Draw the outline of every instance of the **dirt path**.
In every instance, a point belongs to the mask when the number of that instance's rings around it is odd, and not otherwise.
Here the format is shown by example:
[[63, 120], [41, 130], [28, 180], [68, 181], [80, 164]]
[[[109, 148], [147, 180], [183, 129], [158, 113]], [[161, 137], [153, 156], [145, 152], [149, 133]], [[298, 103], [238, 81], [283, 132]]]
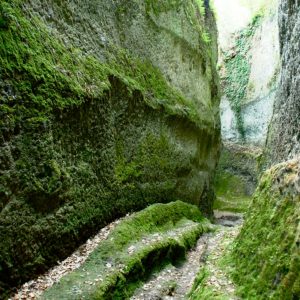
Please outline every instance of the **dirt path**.
[[215, 213], [219, 227], [215, 234], [211, 236], [209, 240], [206, 254], [203, 260], [200, 271], [203, 277], [203, 279], [194, 292], [195, 295], [199, 295], [197, 299], [214, 300], [234, 300], [239, 299], [235, 294], [235, 286], [228, 276], [221, 263], [228, 249], [240, 231], [243, 221], [242, 216], [238, 214], [219, 212]]
[[[234, 287], [232, 283], [226, 276], [224, 272], [219, 268], [217, 263], [224, 253], [225, 248], [232, 242], [238, 233], [242, 222], [241, 215], [221, 212], [215, 212], [216, 220], [216, 232], [202, 235], [198, 241], [196, 246], [187, 255], [186, 261], [177, 266], [169, 265], [160, 272], [155, 274], [140, 288], [135, 293], [131, 300], [187, 299], [187, 296], [200, 269], [205, 267], [209, 272], [207, 278], [201, 283], [201, 289], [206, 288], [218, 295], [221, 292], [227, 296], [226, 299], [237, 299], [234, 295]], [[36, 299], [48, 288], [58, 281], [65, 275], [81, 266], [90, 254], [97, 246], [102, 241], [106, 239], [109, 234], [121, 220], [119, 220], [110, 224], [101, 230], [95, 237], [90, 239], [83, 245], [76, 250], [72, 255], [55, 267], [50, 270], [45, 274], [36, 279], [24, 284], [10, 300], [32, 299]]]
[[[85, 244], [81, 245], [73, 254], [57, 265], [44, 274], [35, 279], [25, 283], [17, 292], [14, 296], [7, 300], [17, 300], [28, 299], [33, 300], [38, 298], [47, 288], [51, 287], [54, 283], [59, 282], [60, 279], [67, 274], [80, 267], [99, 244], [107, 238], [110, 233], [123, 218], [111, 223], [105, 227], [100, 230], [95, 236], [87, 240]], [[128, 214], [125, 218], [129, 216]]]
[[242, 221], [242, 216], [238, 214], [227, 213], [223, 212], [216, 212], [216, 232], [204, 235], [199, 239], [195, 248], [187, 254], [187, 259], [182, 265], [176, 266], [168, 266], [160, 272], [152, 276], [149, 281], [145, 283], [142, 287], [137, 290], [131, 300], [150, 300], [187, 299], [195, 279], [199, 271], [203, 268], [208, 270], [206, 278], [197, 289], [208, 289], [210, 294], [218, 296], [222, 294], [228, 299], [239, 299], [234, 296], [235, 289], [233, 284], [227, 277], [224, 271], [219, 268], [218, 263], [222, 257], [227, 246], [232, 242], [239, 232]]
[[145, 299], [149, 300], [164, 299], [184, 299], [184, 297], [191, 288], [194, 280], [200, 267], [201, 263], [199, 258], [206, 252], [207, 246], [207, 242], [209, 238], [209, 234], [204, 234], [198, 241], [197, 246], [193, 250], [188, 253], [187, 258], [183, 265], [179, 266], [174, 266], [170, 265], [158, 273], [153, 275], [151, 279], [147, 282], [139, 289], [135, 293], [131, 300], [140, 300]]

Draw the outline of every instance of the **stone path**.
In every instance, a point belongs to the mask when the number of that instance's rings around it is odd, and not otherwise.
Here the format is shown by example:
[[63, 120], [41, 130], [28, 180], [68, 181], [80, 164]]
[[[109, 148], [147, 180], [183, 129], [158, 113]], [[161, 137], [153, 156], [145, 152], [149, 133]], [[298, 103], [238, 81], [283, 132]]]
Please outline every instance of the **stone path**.
[[198, 241], [197, 246], [193, 250], [188, 253], [186, 263], [185, 261], [183, 265], [175, 266], [170, 265], [157, 274], [154, 274], [151, 279], [135, 292], [134, 296], [130, 299], [135, 300], [176, 299], [184, 299], [184, 297], [191, 288], [194, 280], [200, 267], [201, 263], [199, 258], [206, 252], [207, 246], [207, 242], [209, 238], [209, 234], [204, 234]]
[[[238, 234], [241, 227], [239, 223], [234, 227], [229, 219], [229, 225], [221, 225], [218, 230], [209, 240], [208, 243], [206, 258], [204, 263], [202, 267], [208, 271], [208, 275], [199, 286], [198, 289], [208, 289], [212, 295], [210, 299], [221, 299], [232, 300], [239, 299], [235, 294], [235, 287], [232, 281], [228, 277], [226, 273], [220, 265], [220, 260], [223, 258], [227, 248], [234, 240]], [[224, 222], [224, 218], [221, 222], [221, 224]]]
[[239, 232], [242, 221], [242, 215], [222, 212], [216, 212], [216, 232], [203, 235], [199, 240], [195, 248], [187, 254], [187, 259], [182, 265], [176, 266], [168, 266], [160, 272], [152, 276], [149, 281], [145, 283], [142, 287], [137, 290], [131, 300], [149, 300], [188, 299], [188, 295], [192, 287], [197, 274], [201, 268], [205, 268], [209, 271], [209, 275], [199, 288], [208, 288], [217, 295], [221, 293], [225, 295], [227, 299], [238, 299], [234, 294], [235, 289], [233, 284], [227, 277], [224, 271], [218, 267], [218, 263], [224, 254], [226, 248], [235, 238]]
[[[234, 285], [227, 277], [225, 273], [218, 267], [218, 261], [222, 257], [227, 246], [232, 242], [239, 232], [242, 221], [241, 215], [221, 212], [215, 212], [216, 220], [215, 228], [217, 232], [202, 235], [198, 241], [196, 246], [187, 255], [187, 259], [180, 265], [175, 266], [169, 265], [158, 273], [154, 274], [141, 288], [137, 289], [131, 300], [149, 300], [186, 299], [189, 292], [200, 269], [205, 268], [210, 271], [208, 276], [202, 283], [200, 288], [208, 288], [217, 294], [221, 292], [227, 296], [226, 299], [239, 299], [234, 296]], [[83, 245], [78, 248], [72, 255], [55, 267], [50, 270], [45, 274], [36, 279], [25, 283], [10, 300], [32, 299], [36, 299], [48, 288], [58, 281], [65, 275], [81, 266], [89, 255], [97, 246], [102, 241], [106, 239], [109, 234], [122, 219], [110, 224], [101, 230], [95, 237], [90, 239]]]
[[54, 267], [44, 274], [35, 279], [25, 283], [17, 292], [14, 296], [7, 300], [17, 300], [28, 299], [33, 300], [38, 298], [46, 289], [50, 287], [55, 283], [59, 281], [62, 277], [76, 269], [80, 267], [99, 244], [100, 242], [104, 241], [119, 222], [129, 216], [128, 214], [126, 217], [111, 223], [105, 227], [100, 230], [94, 237], [87, 240], [85, 244], [81, 245], [74, 253], [63, 261], [58, 263], [58, 265]]

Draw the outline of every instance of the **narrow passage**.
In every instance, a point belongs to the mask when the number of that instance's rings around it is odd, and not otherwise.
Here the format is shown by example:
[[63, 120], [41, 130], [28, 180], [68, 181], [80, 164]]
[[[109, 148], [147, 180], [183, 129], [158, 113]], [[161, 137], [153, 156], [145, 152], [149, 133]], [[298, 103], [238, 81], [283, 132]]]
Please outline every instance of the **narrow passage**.
[[[210, 233], [203, 234], [199, 239], [195, 247], [187, 253], [186, 260], [177, 265], [168, 265], [158, 272], [153, 274], [147, 282], [137, 289], [131, 299], [134, 300], [154, 300], [177, 299], [203, 299], [199, 297], [203, 291], [205, 299], [209, 299], [206, 295], [213, 295], [212, 297], [223, 295], [228, 299], [239, 299], [234, 295], [235, 289], [233, 284], [227, 277], [224, 271], [219, 268], [219, 262], [228, 246], [232, 242], [239, 232], [243, 220], [241, 214], [221, 212], [216, 211], [215, 214], [216, 221], [214, 227], [215, 231]], [[10, 300], [25, 299], [37, 299], [48, 288], [58, 281], [64, 276], [81, 266], [85, 261], [89, 255], [100, 243], [106, 239], [109, 234], [122, 219], [119, 219], [100, 230], [96, 236], [90, 239], [83, 245], [78, 248], [72, 255], [40, 277], [36, 279], [24, 284]], [[192, 290], [198, 295], [196, 298], [190, 293], [195, 280], [202, 273], [206, 276], [199, 285]]]
[[198, 241], [196, 247], [189, 252], [186, 260], [182, 264], [177, 266], [169, 265], [159, 272], [155, 274], [140, 288], [136, 291], [131, 300], [153, 300], [182, 299], [194, 299], [192, 295], [188, 296], [199, 271], [201, 272], [205, 270], [206, 275], [204, 280], [196, 289], [197, 296], [202, 292], [198, 290], [203, 290], [203, 297], [211, 296], [212, 297], [224, 295], [228, 299], [239, 299], [234, 295], [235, 289], [233, 283], [227, 277], [225, 273], [218, 265], [228, 245], [231, 244], [239, 232], [243, 221], [241, 214], [225, 212], [220, 212], [216, 211], [215, 214], [216, 219], [215, 232], [202, 235]]

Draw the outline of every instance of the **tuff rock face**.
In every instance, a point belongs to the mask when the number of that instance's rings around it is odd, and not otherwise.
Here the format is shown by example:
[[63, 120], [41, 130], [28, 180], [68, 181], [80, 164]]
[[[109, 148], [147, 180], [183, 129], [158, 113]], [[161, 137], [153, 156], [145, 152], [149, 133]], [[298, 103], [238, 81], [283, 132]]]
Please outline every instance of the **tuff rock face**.
[[280, 83], [280, 87], [276, 97], [273, 117], [271, 122], [267, 144], [266, 155], [267, 165], [283, 161], [296, 156], [300, 153], [300, 67], [300, 4], [298, 0], [285, 0], [280, 2], [279, 13], [280, 49], [282, 61], [282, 69]]
[[241, 287], [242, 296], [246, 298], [265, 299], [300, 299], [300, 293], [300, 248], [299, 215], [300, 193], [299, 128], [300, 104], [299, 100], [300, 90], [300, 2], [296, 0], [281, 0], [279, 11], [280, 45], [282, 62], [282, 70], [279, 88], [276, 98], [273, 116], [269, 130], [266, 153], [266, 165], [273, 165], [262, 176], [254, 196], [253, 201], [240, 234], [236, 241], [233, 256], [238, 271], [235, 272], [235, 280]]
[[300, 295], [300, 275], [299, 271], [300, 265], [300, 252], [299, 248], [300, 238], [299, 216], [300, 210], [300, 160], [292, 160], [275, 165], [263, 174], [253, 199], [251, 207], [246, 217], [245, 223], [234, 245], [233, 257], [237, 267], [234, 273], [234, 279], [241, 287], [241, 293], [243, 298], [247, 299], [251, 298], [256, 299], [284, 299], [288, 300], [299, 299]]
[[240, 1], [234, 0], [228, 1], [229, 8], [227, 8], [227, 2], [220, 1], [216, 1], [217, 8], [222, 16], [218, 20], [220, 29], [219, 34], [221, 52], [220, 59], [221, 73], [223, 88], [223, 94], [221, 102], [221, 106], [222, 134], [223, 140], [239, 144], [244, 143], [261, 147], [265, 144], [268, 128], [272, 115], [274, 101], [278, 84], [280, 69], [278, 26], [277, 1], [273, 0], [268, 2], [263, 1], [257, 6], [261, 8], [251, 9], [252, 3], [246, 2], [249, 7], [247, 8], [245, 3], [241, 4]]
[[164, 1], [158, 5], [157, 1], [74, 1], [62, 1], [1, 1], [0, 8], [0, 58], [1, 75], [0, 80], [0, 241], [0, 294], [4, 297], [10, 288], [45, 270], [67, 255], [98, 229], [117, 217], [155, 202], [167, 202], [178, 199], [198, 205], [207, 215], [212, 213], [213, 190], [212, 180], [219, 153], [220, 135], [218, 78], [215, 67], [217, 52], [214, 18], [208, 7], [199, 7], [196, 1]]
[[[216, 179], [216, 190], [217, 200], [214, 208], [222, 209], [247, 210], [248, 202], [256, 187], [259, 178], [262, 149], [265, 145], [268, 129], [272, 116], [276, 92], [278, 86], [280, 70], [280, 62], [278, 24], [278, 0], [263, 1], [217, 0], [215, 2], [219, 16], [218, 20], [220, 49], [219, 64], [223, 92], [220, 106], [223, 144]], [[238, 207], [234, 208], [235, 203]]]

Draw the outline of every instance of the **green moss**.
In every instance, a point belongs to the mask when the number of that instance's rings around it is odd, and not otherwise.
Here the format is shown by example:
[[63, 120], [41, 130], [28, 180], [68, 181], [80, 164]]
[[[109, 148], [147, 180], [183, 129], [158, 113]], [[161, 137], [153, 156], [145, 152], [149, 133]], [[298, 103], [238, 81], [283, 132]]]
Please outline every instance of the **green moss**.
[[210, 287], [206, 284], [207, 281], [212, 274], [210, 272], [206, 266], [205, 268], [203, 268], [198, 272], [197, 276], [194, 281], [193, 286], [190, 293], [189, 294], [189, 298], [187, 299], [194, 300], [201, 300], [205, 299], [210, 300], [227, 300], [232, 299], [223, 293], [215, 291]]
[[[218, 248], [211, 252], [206, 258], [205, 264], [201, 267], [195, 279], [191, 290], [189, 294], [189, 300], [197, 300], [208, 299], [212, 300], [216, 299], [223, 300], [235, 299], [236, 295], [232, 284], [229, 279], [230, 270], [230, 262], [229, 255], [232, 248], [232, 244], [233, 240], [232, 232], [227, 232], [222, 236], [220, 241], [218, 241]], [[217, 284], [214, 284], [215, 282], [224, 283], [224, 287]], [[220, 256], [220, 249], [224, 250]], [[228, 287], [232, 287], [229, 289]]]
[[14, 87], [11, 95], [1, 96], [0, 100], [1, 106], [1, 119], [0, 128], [7, 130], [23, 125], [31, 127], [46, 123], [54, 109], [63, 109], [70, 107], [78, 106], [87, 101], [99, 98], [110, 86], [109, 77], [114, 76], [120, 79], [132, 91], [137, 90], [141, 91], [147, 104], [155, 109], [164, 108], [166, 112], [172, 115], [179, 115], [200, 125], [203, 120], [209, 122], [206, 118], [200, 116], [193, 101], [187, 99], [168, 85], [159, 70], [155, 68], [149, 63], [134, 59], [124, 50], [113, 47], [110, 50], [110, 63], [102, 63], [92, 56], [87, 56], [78, 49], [65, 45], [54, 36], [38, 18], [34, 17], [30, 20], [25, 17], [19, 8], [18, 1], [9, 2], [3, 1], [0, 8], [9, 20], [10, 26], [6, 29], [1, 31], [0, 64], [2, 71], [2, 79], [5, 83]]
[[211, 41], [210, 35], [206, 32], [205, 31], [202, 35], [202, 40], [206, 43], [210, 43]]
[[[176, 183], [180, 172], [189, 168], [190, 163], [189, 158], [176, 148], [167, 135], [154, 130], [152, 125], [142, 136], [135, 133], [138, 127], [128, 132], [127, 123], [123, 124], [123, 117], [116, 125], [119, 131], [118, 139], [123, 147], [115, 146], [115, 140], [110, 137], [110, 127], [97, 127], [92, 131], [85, 131], [99, 114], [100, 103], [94, 102], [94, 105], [85, 107], [75, 113], [71, 111], [62, 115], [66, 123], [53, 124], [52, 132], [23, 135], [18, 141], [18, 148], [21, 154], [14, 169], [8, 175], [9, 185], [2, 185], [12, 192], [18, 186], [18, 199], [12, 198], [1, 212], [1, 229], [0, 234], [3, 241], [0, 248], [2, 281], [6, 283], [8, 277], [14, 282], [26, 281], [34, 274], [42, 272], [65, 256], [97, 230], [111, 220], [125, 214], [129, 211], [141, 209], [150, 203], [171, 201], [176, 197]], [[141, 110], [138, 108], [138, 114], [131, 112], [132, 117], [127, 119], [129, 123], [137, 121]], [[101, 148], [104, 143], [112, 144], [108, 154]], [[78, 119], [83, 129], [78, 133]], [[116, 91], [120, 92], [124, 89], [119, 85]], [[44, 258], [37, 262], [36, 257]], [[128, 97], [125, 93], [121, 98]], [[118, 98], [113, 98], [115, 104]], [[13, 246], [15, 252], [10, 252]], [[132, 135], [132, 140], [127, 138]], [[59, 138], [63, 132], [63, 138]]]
[[[0, 197], [0, 258], [0, 294], [6, 296], [12, 288], [47, 270], [57, 262], [67, 256], [90, 236], [109, 222], [131, 211], [136, 211], [156, 202], [169, 202], [179, 198], [185, 201], [198, 201], [202, 186], [193, 194], [189, 191], [199, 185], [199, 181], [191, 182], [188, 187], [183, 180], [193, 178], [194, 168], [200, 168], [200, 159], [213, 161], [210, 151], [219, 133], [215, 131], [213, 109], [204, 110], [167, 83], [162, 73], [147, 61], [133, 57], [128, 52], [110, 44], [106, 48], [105, 62], [71, 45], [71, 39], [66, 42], [67, 34], [59, 33], [31, 12], [33, 1], [7, 1], [0, 2], [0, 20], [4, 20], [0, 33], [0, 141]], [[184, 146], [190, 144], [195, 141], [192, 151], [186, 151]], [[204, 146], [198, 151], [200, 138]], [[205, 172], [212, 167], [204, 165]], [[184, 138], [188, 136], [192, 139], [187, 142]]]
[[249, 207], [251, 200], [251, 196], [247, 195], [246, 188], [247, 183], [239, 176], [235, 175], [225, 171], [223, 172], [218, 172], [215, 180], [216, 194], [216, 199], [214, 203], [214, 209], [222, 211], [242, 212], [246, 212]]
[[206, 9], [204, 4], [204, 0], [196, 0], [197, 6], [198, 4], [198, 8], [200, 12], [200, 13], [202, 16], [206, 14], [205, 13]]
[[237, 126], [243, 140], [245, 136], [243, 121], [241, 111], [242, 104], [245, 97], [249, 79], [251, 67], [249, 61], [249, 52], [252, 38], [257, 28], [261, 22], [262, 17], [259, 13], [253, 19], [246, 29], [244, 29], [240, 32], [238, 37], [235, 43], [235, 50], [234, 54], [230, 51], [227, 53], [225, 53], [225, 60], [224, 58], [227, 77], [223, 78], [225, 89], [225, 93], [227, 97], [236, 116], [237, 122]]
[[233, 277], [235, 281], [240, 287], [239, 292], [242, 297], [248, 299], [298, 299], [300, 296], [299, 281], [300, 258], [299, 245], [299, 192], [296, 185], [298, 168], [298, 161], [292, 161], [275, 166], [267, 171], [262, 177], [251, 207], [242, 230], [235, 243], [232, 255], [232, 259], [234, 267]]
[[161, 13], [180, 8], [182, 4], [182, 0], [170, 0], [164, 1], [160, 3], [154, 0], [146, 0], [146, 8], [148, 13], [152, 12], [157, 15]]
[[241, 146], [229, 143], [224, 143], [215, 177], [216, 200], [214, 203], [214, 209], [237, 212], [246, 212], [248, 209], [251, 202], [251, 198], [256, 186], [258, 174], [258, 166], [257, 159], [261, 153], [260, 149]]
[[[193, 246], [196, 241], [198, 236], [207, 229], [203, 217], [196, 207], [178, 201], [167, 205], [157, 204], [152, 206], [138, 213], [134, 214], [122, 222], [112, 231], [107, 240], [100, 244], [81, 268], [66, 276], [62, 279], [60, 283], [54, 286], [43, 295], [42, 299], [75, 299], [85, 297], [92, 299], [128, 299], [141, 280], [145, 279], [151, 272], [156, 267], [165, 262], [173, 262], [184, 257], [186, 250]], [[153, 238], [145, 244], [139, 240], [143, 239], [148, 239], [155, 233], [161, 235], [161, 239]], [[178, 231], [179, 235], [175, 238], [168, 235], [168, 230]], [[128, 249], [129, 245], [135, 249], [133, 253], [128, 254]], [[72, 287], [76, 286], [81, 292], [77, 294]], [[93, 287], [85, 282], [91, 282], [96, 283]], [[104, 267], [109, 263], [111, 267], [108, 269]], [[99, 282], [99, 274], [101, 278]]]
[[[155, 1], [151, 0], [146, 0], [146, 9], [147, 13], [151, 16], [152, 12], [156, 16], [162, 13], [165, 13], [171, 10], [178, 10], [182, 8], [184, 9], [185, 14], [187, 18], [196, 30], [198, 31], [200, 40], [207, 44], [210, 44], [211, 40], [210, 34], [207, 31], [205, 27], [203, 22], [206, 18], [207, 12], [211, 10], [210, 6], [206, 7], [203, 0], [184, 1], [180, 0], [171, 0], [160, 2]], [[209, 57], [211, 55], [208, 51], [204, 54]], [[201, 49], [202, 51], [205, 49]]]
[[147, 208], [140, 212], [134, 214], [129, 218], [121, 223], [111, 234], [112, 240], [108, 239], [102, 249], [107, 249], [107, 254], [109, 255], [115, 251], [119, 251], [130, 242], [140, 239], [144, 234], [156, 232], [159, 228], [162, 232], [170, 229], [183, 218], [196, 222], [200, 222], [204, 220], [204, 218], [198, 208], [192, 205], [179, 201], [178, 201], [167, 204], [155, 204]]

